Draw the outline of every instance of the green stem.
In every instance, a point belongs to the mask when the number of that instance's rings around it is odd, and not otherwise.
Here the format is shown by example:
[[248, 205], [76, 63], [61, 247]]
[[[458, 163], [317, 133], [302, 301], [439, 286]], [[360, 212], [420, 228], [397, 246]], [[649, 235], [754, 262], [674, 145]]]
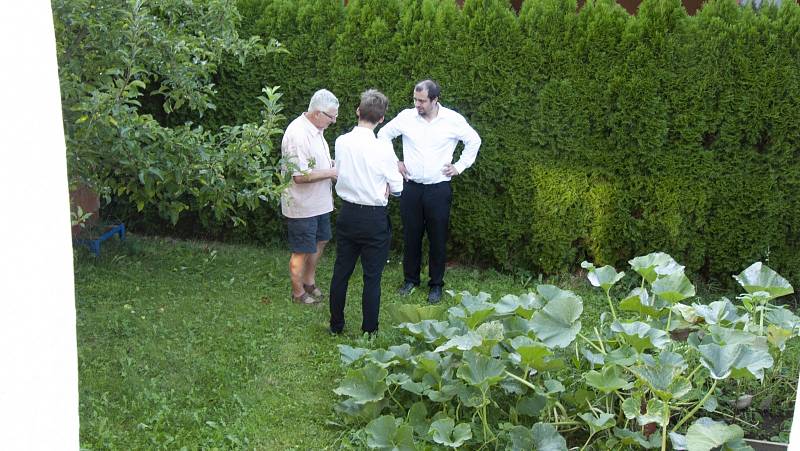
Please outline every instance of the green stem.
[[505, 375], [509, 376], [530, 388], [535, 390], [537, 388], [536, 387], [526, 380], [508, 371], [505, 371]]
[[595, 334], [598, 340], [599, 344], [602, 349], [602, 353], [605, 354], [606, 354], [606, 352], [604, 346], [603, 341], [596, 326], [595, 325], [594, 330]]
[[587, 440], [581, 448], [580, 451], [583, 451], [589, 443], [591, 440], [594, 434], [595, 433], [590, 432], [590, 434]]
[[669, 335], [670, 331], [671, 317], [671, 309], [672, 308], [668, 309], [668, 319], [666, 327], [666, 331]]
[[691, 382], [692, 378], [697, 371], [702, 367], [702, 364], [700, 364], [688, 375], [687, 379]]
[[607, 297], [610, 309], [613, 317], [615, 321], [617, 321], [617, 317], [612, 301], [610, 297], [610, 287], [606, 292]]
[[590, 340], [582, 334], [580, 333], [577, 335], [584, 340], [591, 346], [599, 352], [605, 355], [606, 353], [604, 349], [596, 345]]
[[760, 329], [759, 327], [760, 332], [759, 335], [763, 336], [763, 331], [764, 315], [765, 305], [762, 304], [761, 306], [760, 313]]
[[676, 425], [672, 430], [672, 432], [677, 432], [678, 428], [682, 425], [695, 414], [713, 392], [715, 388], [718, 381], [715, 379], [711, 387], [704, 397], [696, 404], [694, 408], [687, 413]]
[[666, 451], [667, 449], [666, 444], [667, 440], [667, 428], [669, 420], [670, 414], [669, 416], [670, 411], [669, 404], [664, 402], [664, 409], [662, 423], [663, 421], [662, 432], [662, 443], [661, 450]]

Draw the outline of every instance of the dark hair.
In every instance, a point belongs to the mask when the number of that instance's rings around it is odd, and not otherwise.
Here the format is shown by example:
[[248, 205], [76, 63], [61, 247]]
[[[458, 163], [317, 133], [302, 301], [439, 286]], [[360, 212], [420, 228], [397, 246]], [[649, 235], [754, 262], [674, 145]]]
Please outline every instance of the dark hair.
[[375, 124], [376, 124], [384, 117], [388, 106], [388, 98], [382, 93], [375, 89], [369, 89], [361, 94], [361, 100], [359, 106], [359, 119]]
[[440, 93], [440, 87], [434, 80], [426, 79], [416, 84], [414, 89], [416, 92], [427, 91], [427, 93], [429, 100], [433, 100], [439, 97]]

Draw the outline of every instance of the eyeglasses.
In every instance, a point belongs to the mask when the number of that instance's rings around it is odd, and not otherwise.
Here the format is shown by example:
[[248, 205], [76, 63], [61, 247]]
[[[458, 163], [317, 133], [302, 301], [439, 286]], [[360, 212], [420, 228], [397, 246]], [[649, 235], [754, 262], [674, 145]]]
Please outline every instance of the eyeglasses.
[[320, 110], [319, 112], [321, 113], [333, 121], [336, 121], [338, 116], [338, 114], [336, 115], [331, 115], [325, 112]]

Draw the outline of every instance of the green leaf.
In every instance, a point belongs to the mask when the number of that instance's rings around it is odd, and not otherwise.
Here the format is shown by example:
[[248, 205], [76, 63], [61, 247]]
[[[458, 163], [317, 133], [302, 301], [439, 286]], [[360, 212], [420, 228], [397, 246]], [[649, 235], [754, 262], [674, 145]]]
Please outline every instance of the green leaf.
[[736, 307], [732, 304], [730, 300], [726, 298], [723, 298], [708, 305], [696, 304], [695, 302], [692, 306], [696, 315], [703, 318], [707, 324], [711, 324], [734, 323], [739, 322], [743, 319], [738, 314]]
[[690, 381], [680, 375], [686, 370], [687, 366], [682, 356], [678, 354], [665, 351], [659, 354], [657, 361], [648, 355], [643, 356], [643, 364], [629, 368], [640, 380], [646, 383], [655, 394], [661, 399], [665, 401], [682, 398], [691, 391], [692, 387]]
[[488, 386], [493, 385], [502, 380], [505, 369], [505, 365], [501, 360], [488, 357], [469, 351], [465, 351], [463, 358], [463, 363], [457, 370], [456, 375], [461, 379], [474, 386], [479, 386], [485, 390]]
[[408, 411], [407, 420], [408, 423], [418, 435], [424, 436], [429, 429], [429, 425], [427, 421], [427, 409], [425, 403], [420, 401], [414, 403]]
[[786, 341], [794, 336], [793, 331], [781, 328], [772, 324], [767, 327], [767, 338], [768, 342], [779, 349], [780, 351], [784, 351], [785, 347]]
[[718, 422], [706, 417], [702, 417], [697, 420], [687, 429], [686, 440], [687, 449], [694, 451], [709, 451], [718, 447], [730, 444], [734, 444], [742, 440], [744, 435], [743, 431], [738, 425], [727, 425], [722, 422]]
[[622, 404], [622, 410], [624, 414], [627, 419], [633, 419], [638, 417], [641, 413], [641, 400], [640, 396], [635, 395], [625, 399]]
[[671, 274], [677, 272], [682, 272], [685, 268], [680, 265], [668, 254], [661, 252], [658, 252], [634, 258], [628, 262], [631, 266], [633, 270], [640, 274], [646, 281], [652, 284], [658, 277]]
[[572, 342], [580, 331], [582, 324], [578, 321], [583, 309], [582, 299], [572, 293], [562, 291], [559, 295], [548, 302], [540, 311], [536, 312], [531, 320], [531, 327], [538, 339], [542, 341], [547, 347], [566, 347]]
[[788, 309], [783, 306], [779, 306], [771, 308], [765, 312], [765, 320], [769, 323], [781, 328], [789, 330], [795, 333], [800, 326], [800, 319]]
[[534, 311], [541, 308], [542, 304], [538, 297], [532, 293], [531, 293], [520, 296], [510, 295], [507, 295], [501, 298], [495, 306], [495, 312], [499, 315], [508, 315], [515, 314], [527, 319], [530, 319]]
[[445, 321], [429, 320], [423, 320], [418, 323], [402, 323], [397, 327], [415, 337], [429, 343], [440, 343], [451, 337], [459, 332], [459, 328], [451, 327], [449, 322]]
[[462, 423], [455, 425], [454, 419], [448, 418], [443, 418], [433, 422], [430, 427], [429, 434], [435, 442], [453, 448], [458, 448], [466, 441], [472, 438], [471, 426], [467, 423]]
[[539, 451], [566, 451], [567, 449], [566, 440], [561, 436], [553, 425], [546, 423], [537, 423], [532, 426], [533, 441], [534, 445], [532, 449]]
[[615, 428], [613, 429], [614, 436], [620, 439], [620, 444], [629, 446], [636, 445], [642, 448], [647, 449], [660, 448], [659, 434], [653, 434], [649, 440], [640, 432], [636, 432], [625, 429]]
[[343, 364], [349, 365], [358, 360], [366, 354], [369, 350], [365, 348], [356, 348], [346, 345], [337, 345], [340, 352], [340, 357]]
[[612, 266], [608, 265], [598, 268], [594, 267], [594, 265], [585, 261], [581, 263], [581, 267], [588, 269], [587, 277], [591, 284], [596, 287], [600, 287], [607, 291], [624, 276], [624, 272], [618, 273]]
[[481, 346], [483, 340], [481, 335], [474, 331], [469, 330], [466, 334], [454, 336], [449, 340], [435, 349], [434, 352], [438, 353], [441, 352], [456, 348], [460, 350], [465, 351]]
[[402, 424], [402, 420], [396, 419], [392, 416], [386, 415], [373, 420], [366, 426], [365, 431], [367, 435], [367, 445], [370, 449], [374, 449], [390, 451], [411, 451], [416, 449], [413, 440], [413, 431], [410, 425]]
[[721, 345], [732, 345], [739, 344], [746, 345], [755, 349], [768, 350], [767, 338], [742, 330], [722, 327], [717, 325], [713, 325], [708, 328], [709, 334], [714, 343]]
[[516, 411], [520, 414], [532, 417], [538, 417], [539, 413], [544, 409], [547, 403], [547, 397], [532, 392], [531, 394], [520, 399], [519, 400], [516, 405]]
[[679, 302], [696, 294], [695, 289], [691, 282], [682, 271], [677, 271], [656, 279], [652, 284], [652, 290], [654, 294], [660, 297], [668, 302], [673, 304]]
[[588, 385], [602, 392], [607, 394], [619, 389], [628, 389], [633, 386], [620, 372], [617, 366], [607, 366], [602, 368], [600, 372], [593, 370], [585, 373], [584, 377]]
[[338, 388], [334, 389], [334, 393], [344, 396], [349, 396], [358, 404], [381, 400], [384, 396], [387, 386], [385, 380], [388, 374], [387, 370], [373, 363], [369, 363], [360, 369], [348, 371], [347, 375]]
[[669, 341], [667, 332], [652, 327], [646, 323], [637, 321], [636, 322], [622, 323], [615, 321], [611, 326], [611, 331], [618, 333], [624, 337], [626, 343], [634, 347], [640, 353], [646, 349], [654, 347], [659, 349], [663, 349]]
[[[549, 371], [561, 368], [564, 362], [560, 359], [552, 359], [553, 352], [541, 343], [534, 341], [528, 337], [520, 336], [512, 340], [511, 344], [519, 358], [519, 360], [514, 362], [524, 367], [535, 369], [538, 371]], [[512, 361], [517, 360], [512, 356]]]
[[750, 294], [760, 291], [769, 293], [769, 299], [772, 299], [793, 293], [794, 291], [789, 282], [773, 270], [760, 262], [756, 262], [737, 275], [732, 277]]
[[603, 412], [597, 414], [593, 411], [579, 414], [579, 417], [585, 421], [590, 428], [593, 434], [606, 429], [613, 427], [616, 423], [614, 414]]
[[655, 296], [650, 296], [646, 289], [638, 287], [632, 290], [620, 303], [620, 309], [624, 311], [631, 311], [639, 313], [641, 315], [648, 315], [657, 318], [667, 313], [666, 307], [669, 305], [662, 299]]
[[769, 353], [762, 349], [757, 349], [747, 345], [739, 344], [722, 346], [714, 343], [697, 346], [701, 356], [701, 364], [710, 370], [712, 379], [724, 379], [732, 375], [738, 377], [750, 374], [758, 379], [763, 378], [763, 369], [772, 367], [773, 360]]
[[411, 323], [417, 323], [423, 320], [441, 320], [444, 318], [445, 306], [440, 304], [436, 305], [427, 305], [411, 304], [394, 303], [386, 305], [385, 310], [388, 314], [392, 324]]

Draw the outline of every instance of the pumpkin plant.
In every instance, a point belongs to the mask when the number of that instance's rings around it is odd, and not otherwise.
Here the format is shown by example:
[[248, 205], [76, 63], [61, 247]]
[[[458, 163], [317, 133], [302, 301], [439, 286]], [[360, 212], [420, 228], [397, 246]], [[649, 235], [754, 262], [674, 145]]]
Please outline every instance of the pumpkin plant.
[[590, 284], [603, 289], [609, 308], [589, 327], [582, 324], [583, 300], [575, 292], [544, 284], [521, 296], [507, 295], [494, 302], [488, 294], [452, 293], [455, 303], [452, 307], [389, 306], [388, 310], [406, 341], [383, 350], [340, 346], [341, 359], [351, 369], [335, 392], [344, 398], [335, 406], [349, 424], [357, 444], [371, 449], [404, 450], [462, 448], [471, 449], [545, 450], [588, 449], [734, 450], [747, 449], [741, 427], [716, 420], [718, 383], [726, 379], [764, 378], [788, 340], [798, 335], [800, 319], [789, 310], [769, 303], [776, 298], [793, 292], [792, 285], [768, 267], [757, 262], [735, 277], [745, 290], [738, 305], [726, 298], [706, 304], [691, 302], [696, 290], [680, 265], [666, 253], [655, 253], [629, 260], [632, 271], [641, 279], [636, 287], [616, 300], [612, 295], [613, 287], [625, 276], [610, 266], [599, 267], [583, 262]]

